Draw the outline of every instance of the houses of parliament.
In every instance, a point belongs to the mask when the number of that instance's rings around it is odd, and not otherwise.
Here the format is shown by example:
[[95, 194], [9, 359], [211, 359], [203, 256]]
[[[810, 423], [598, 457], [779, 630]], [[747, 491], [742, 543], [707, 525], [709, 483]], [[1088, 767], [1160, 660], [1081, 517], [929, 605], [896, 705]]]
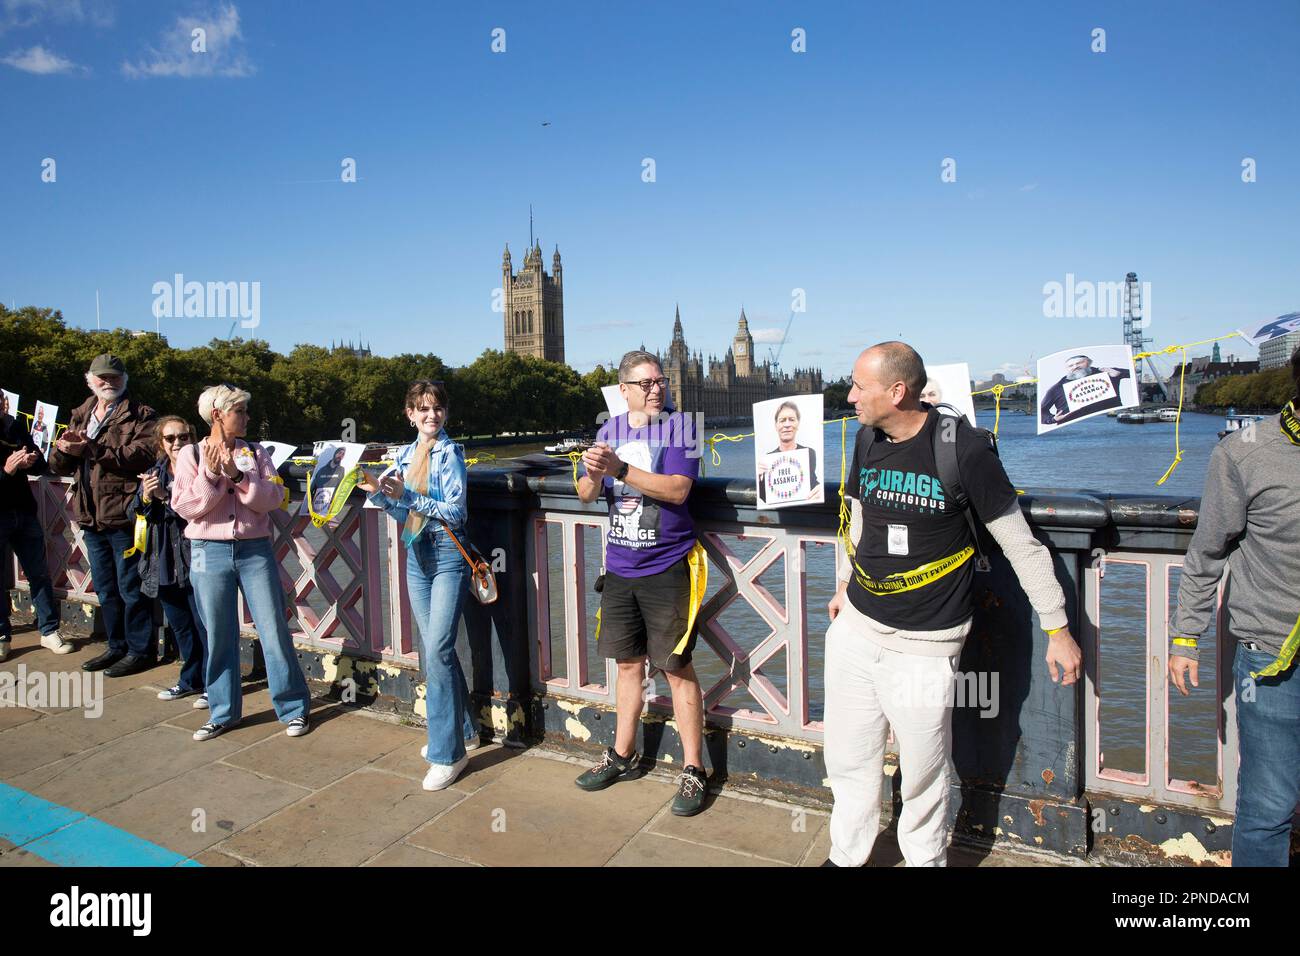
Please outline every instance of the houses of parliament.
[[[678, 307], [668, 350], [657, 353], [677, 407], [683, 411], [700, 412], [707, 418], [748, 418], [754, 403], [786, 395], [822, 393], [823, 381], [820, 369], [797, 369], [786, 375], [770, 362], [757, 363], [754, 353], [754, 342], [743, 307], [731, 345], [721, 359], [691, 352], [687, 346]], [[540, 246], [535, 244], [526, 254], [523, 266], [517, 274], [513, 272], [511, 255], [507, 244], [502, 261], [505, 350], [563, 363], [565, 358], [562, 261], [557, 247], [553, 255], [551, 275], [545, 273]]]

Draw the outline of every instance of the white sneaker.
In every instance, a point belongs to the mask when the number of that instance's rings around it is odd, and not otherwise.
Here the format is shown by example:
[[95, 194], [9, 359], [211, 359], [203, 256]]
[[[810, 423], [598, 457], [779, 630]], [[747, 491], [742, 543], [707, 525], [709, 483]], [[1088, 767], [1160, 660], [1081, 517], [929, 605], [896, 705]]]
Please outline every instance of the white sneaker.
[[56, 654], [61, 655], [71, 653], [75, 650], [74, 646], [69, 642], [65, 641], [57, 630], [41, 637], [41, 645]]
[[10, 640], [6, 639], [7, 640], [0, 640], [0, 661], [3, 661], [9, 657], [11, 644]]
[[427, 791], [439, 791], [451, 785], [458, 777], [468, 764], [468, 756], [464, 756], [452, 765], [431, 765], [422, 783], [423, 789]]
[[209, 709], [208, 694], [206, 692], [199, 695], [192, 705], [192, 709]]

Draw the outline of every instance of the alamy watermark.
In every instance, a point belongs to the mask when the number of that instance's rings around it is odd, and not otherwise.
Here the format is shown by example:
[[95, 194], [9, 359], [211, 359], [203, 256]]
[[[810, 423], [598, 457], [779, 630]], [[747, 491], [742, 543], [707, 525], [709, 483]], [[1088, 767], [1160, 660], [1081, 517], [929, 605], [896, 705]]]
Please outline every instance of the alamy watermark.
[[[1074, 273], [1066, 273], [1065, 282], [1049, 281], [1043, 285], [1043, 313], [1046, 318], [1120, 319], [1124, 317], [1126, 302], [1126, 285], [1125, 281], [1103, 282], [1076, 279]], [[1152, 312], [1151, 282], [1140, 282], [1140, 311], [1133, 315], [1135, 327], [1144, 328], [1150, 325]]]
[[44, 708], [83, 710], [87, 718], [97, 718], [103, 715], [104, 687], [104, 672], [28, 672], [26, 665], [20, 663], [14, 672], [0, 672], [0, 706], [6, 706], [35, 709]]
[[156, 281], [151, 288], [154, 299], [152, 310], [155, 318], [240, 318], [242, 328], [251, 329], [260, 326], [260, 281], [242, 281], [210, 282], [186, 281], [182, 273], [176, 273], [171, 282]]
[[1000, 712], [999, 675], [998, 671], [980, 671], [964, 672], [958, 671], [950, 676], [944, 673], [915, 673], [902, 676], [892, 689], [891, 696], [894, 703], [903, 708], [923, 707], [927, 708], [948, 707], [962, 708], [971, 707], [979, 710], [981, 718], [994, 719]]

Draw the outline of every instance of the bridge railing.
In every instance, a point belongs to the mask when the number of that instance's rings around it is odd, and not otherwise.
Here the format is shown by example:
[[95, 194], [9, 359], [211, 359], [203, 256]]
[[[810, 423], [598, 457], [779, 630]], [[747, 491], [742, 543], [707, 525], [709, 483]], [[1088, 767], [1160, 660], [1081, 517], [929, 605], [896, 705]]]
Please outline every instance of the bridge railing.
[[[1235, 717], [1227, 658], [1232, 645], [1222, 626], [1203, 666], [1198, 719], [1188, 721], [1183, 703], [1171, 700], [1165, 677], [1169, 620], [1183, 554], [1195, 525], [1197, 500], [1032, 490], [1020, 502], [1035, 532], [1049, 545], [1074, 632], [1085, 652], [1085, 679], [1073, 690], [1052, 684], [1043, 660], [1047, 639], [1004, 559], [976, 578], [975, 622], [961, 659], [961, 671], [996, 676], [994, 716], [968, 707], [954, 711], [954, 761], [964, 793], [984, 792], [1001, 812], [1016, 801], [1040, 821], [1043, 802], [1079, 810], [1090, 792], [1227, 817], [1235, 803]], [[690, 503], [711, 566], [696, 655], [703, 680], [707, 723], [739, 748], [758, 740], [749, 750], [710, 750], [710, 757], [765, 779], [814, 790], [824, 788], [821, 657], [839, 550], [835, 503], [774, 512], [757, 510], [753, 481], [707, 478], [698, 482]], [[603, 564], [604, 506], [579, 502], [568, 470], [526, 460], [470, 472], [470, 535], [497, 567], [501, 599], [487, 609], [467, 600], [468, 669], [474, 694], [510, 700], [532, 733], [596, 743], [614, 727], [599, 715], [616, 704], [613, 671], [594, 640], [595, 578]], [[293, 511], [274, 513], [274, 539], [296, 644], [317, 652], [395, 665], [409, 675], [408, 690], [418, 679], [418, 651], [405, 594], [405, 554], [396, 525], [354, 493], [335, 529], [316, 529], [296, 513], [302, 483], [285, 471], [294, 494]], [[34, 481], [57, 593], [64, 600], [97, 604], [79, 530], [71, 518], [69, 481], [44, 477]], [[671, 703], [652, 674], [645, 695], [648, 712], [667, 722]], [[1088, 841], [1080, 823], [1065, 839], [1069, 853]], [[1189, 751], [1202, 755], [1196, 773], [1182, 771]], [[245, 629], [252, 633], [251, 618], [240, 608]]]

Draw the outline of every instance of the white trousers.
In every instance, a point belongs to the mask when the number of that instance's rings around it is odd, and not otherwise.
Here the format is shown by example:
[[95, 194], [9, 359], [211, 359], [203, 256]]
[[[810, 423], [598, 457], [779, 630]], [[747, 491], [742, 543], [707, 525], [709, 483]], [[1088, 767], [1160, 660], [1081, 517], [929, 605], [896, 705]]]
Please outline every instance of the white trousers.
[[867, 861], [878, 833], [881, 812], [883, 760], [889, 728], [893, 727], [902, 778], [902, 811], [897, 826], [898, 843], [907, 866], [945, 866], [949, 833], [948, 822], [951, 746], [951, 717], [959, 655], [933, 656], [899, 653], [871, 640], [873, 631], [895, 639], [908, 633], [888, 628], [862, 614], [847, 601], [826, 634], [824, 757], [834, 800], [830, 825], [832, 862], [839, 866], [860, 866]]

